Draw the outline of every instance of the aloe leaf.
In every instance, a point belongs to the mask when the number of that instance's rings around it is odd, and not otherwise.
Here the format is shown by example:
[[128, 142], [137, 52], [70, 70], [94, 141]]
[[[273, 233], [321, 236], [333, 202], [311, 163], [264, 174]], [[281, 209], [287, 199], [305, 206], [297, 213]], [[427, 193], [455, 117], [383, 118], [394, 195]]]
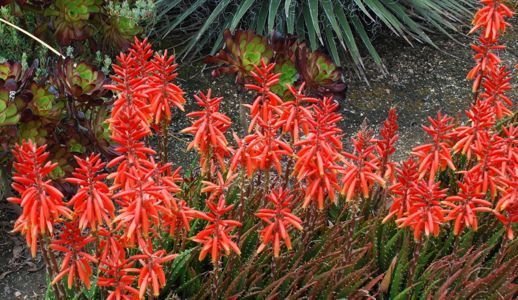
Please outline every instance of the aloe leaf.
[[255, 1], [256, 0], [246, 0], [241, 3], [241, 4], [234, 15], [230, 24], [229, 28], [231, 32], [233, 32], [243, 17], [250, 8]]
[[256, 33], [259, 34], [264, 34], [264, 29], [268, 13], [268, 11], [269, 5], [267, 1], [263, 1], [263, 2], [259, 11], [259, 12], [256, 25]]
[[326, 16], [330, 23], [332, 28], [341, 44], [344, 49], [346, 48], [344, 42], [342, 33], [340, 27], [337, 22], [333, 7], [332, 1], [330, 0], [322, 0], [321, 4], [324, 10]]
[[215, 19], [221, 15], [224, 10], [232, 0], [222, 0], [215, 8], [209, 16], [201, 28], [199, 29], [194, 38], [192, 38], [185, 51], [186, 54], [194, 47], [201, 38], [205, 32], [211, 26]]
[[315, 51], [317, 48], [316, 35], [315, 28], [312, 22], [309, 10], [309, 6], [305, 5], [303, 11], [304, 19], [306, 27], [311, 50]]
[[315, 32], [321, 44], [323, 45], [324, 43], [321, 35], [319, 23], [319, 0], [309, 0], [308, 2], [309, 14], [311, 18], [311, 22], [315, 30]]
[[194, 11], [207, 2], [207, 0], [198, 0], [180, 15], [174, 19], [172, 25], [168, 26], [168, 29], [164, 35], [163, 33], [162, 39], [166, 36], [172, 31], [181, 23], [194, 12]]
[[280, 0], [270, 0], [268, 12], [268, 27], [267, 32], [270, 33], [272, 32], [275, 24], [275, 17], [276, 19], [278, 9], [280, 5]]

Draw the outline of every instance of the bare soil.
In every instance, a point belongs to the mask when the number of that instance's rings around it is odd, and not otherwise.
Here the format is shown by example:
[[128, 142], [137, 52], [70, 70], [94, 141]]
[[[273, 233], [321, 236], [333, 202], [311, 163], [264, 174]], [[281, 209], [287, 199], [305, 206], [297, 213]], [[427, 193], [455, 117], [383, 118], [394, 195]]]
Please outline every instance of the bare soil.
[[[417, 44], [413, 47], [403, 44], [400, 39], [388, 37], [375, 41], [390, 75], [383, 77], [373, 64], [366, 61], [369, 84], [347, 71], [349, 87], [345, 100], [341, 105], [343, 116], [342, 126], [347, 138], [351, 137], [365, 119], [374, 129], [385, 119], [389, 108], [395, 106], [398, 111], [400, 130], [400, 140], [396, 157], [401, 158], [406, 156], [412, 147], [426, 138], [420, 126], [426, 123], [426, 118], [440, 111], [462, 119], [464, 111], [472, 101], [470, 89], [471, 83], [465, 80], [465, 75], [473, 65], [471, 49], [467, 46], [472, 38], [457, 36], [458, 42], [440, 37], [435, 39], [437, 48], [426, 45]], [[19, 212], [15, 207], [0, 199], [0, 299], [23, 299], [42, 298], [46, 286], [45, 271], [40, 257], [32, 259], [25, 246], [24, 240], [18, 236], [9, 233]], [[186, 112], [196, 109], [192, 94], [212, 88], [214, 95], [223, 97], [222, 110], [231, 117], [234, 123], [239, 124], [239, 102], [248, 102], [251, 98], [228, 76], [212, 78], [209, 71], [201, 63], [182, 67], [179, 71], [180, 83], [187, 93], [188, 102]], [[170, 146], [171, 157], [176, 164], [188, 168], [195, 159], [194, 153], [185, 151], [189, 137], [177, 133], [182, 129], [188, 126], [189, 122], [184, 113], [177, 113], [170, 128], [172, 135]], [[502, 54], [503, 59], [513, 71], [516, 79], [518, 56], [518, 23], [515, 18], [514, 26], [506, 36], [507, 51]], [[518, 95], [516, 83], [510, 95], [516, 99]]]

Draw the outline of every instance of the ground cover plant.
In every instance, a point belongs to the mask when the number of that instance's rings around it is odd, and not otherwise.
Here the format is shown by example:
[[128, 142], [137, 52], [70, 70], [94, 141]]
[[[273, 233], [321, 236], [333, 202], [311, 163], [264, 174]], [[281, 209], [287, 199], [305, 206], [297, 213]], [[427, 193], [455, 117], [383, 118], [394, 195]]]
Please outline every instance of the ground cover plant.
[[[92, 153], [74, 157], [76, 167], [65, 180], [74, 190], [61, 191], [50, 176], [58, 165], [50, 160], [49, 150], [32, 139], [24, 139], [13, 148], [13, 189], [17, 195], [8, 199], [23, 209], [13, 230], [24, 235], [34, 256], [39, 249], [45, 259], [49, 276], [48, 299], [85, 298], [89, 299], [190, 298], [350, 298], [423, 299], [512, 298], [517, 292], [518, 243], [514, 237], [518, 218], [517, 181], [518, 172], [517, 133], [514, 103], [505, 93], [511, 89], [510, 73], [498, 55], [506, 47], [498, 43], [513, 12], [499, 0], [482, 0], [471, 33], [480, 35], [473, 46], [475, 65], [467, 74], [473, 82], [473, 104], [467, 110], [464, 122], [438, 112], [423, 128], [431, 140], [414, 148], [408, 159], [398, 163], [392, 159], [398, 143], [397, 108], [391, 109], [376, 134], [366, 123], [353, 138], [346, 140], [337, 124], [342, 120], [332, 97], [307, 95], [304, 83], [286, 87], [288, 98], [273, 91], [282, 75], [275, 72], [275, 64], [261, 59], [247, 71], [245, 89], [256, 95], [249, 105], [246, 132], [233, 132], [231, 119], [219, 110], [223, 100], [209, 89], [194, 96], [200, 110], [187, 113], [193, 123], [182, 132], [193, 137], [188, 147], [199, 154], [195, 168], [183, 170], [173, 167], [174, 157], [168, 157], [167, 128], [173, 114], [183, 110], [186, 95], [176, 83], [175, 56], [155, 51], [147, 40], [136, 40], [128, 51], [117, 56], [111, 83], [103, 86], [115, 95], [107, 121], [107, 131], [114, 146], [114, 156]], [[151, 142], [156, 137], [159, 151], [152, 149]]]

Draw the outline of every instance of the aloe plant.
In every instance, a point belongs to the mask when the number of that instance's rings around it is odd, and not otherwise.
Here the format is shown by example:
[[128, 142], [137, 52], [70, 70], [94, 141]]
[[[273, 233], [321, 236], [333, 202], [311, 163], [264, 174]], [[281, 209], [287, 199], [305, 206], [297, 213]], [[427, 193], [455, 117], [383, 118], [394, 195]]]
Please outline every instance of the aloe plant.
[[217, 45], [212, 48], [211, 54], [215, 53], [223, 41], [220, 34], [228, 27], [232, 32], [238, 28], [254, 30], [259, 34], [270, 34], [275, 31], [286, 34], [295, 34], [307, 41], [313, 51], [320, 47], [324, 47], [331, 53], [335, 64], [340, 65], [344, 58], [349, 58], [362, 76], [364, 67], [362, 50], [366, 51], [384, 73], [385, 68], [382, 60], [371, 40], [374, 33], [380, 26], [411, 44], [414, 40], [434, 45], [430, 35], [431, 30], [451, 37], [450, 33], [458, 30], [458, 25], [464, 22], [466, 17], [470, 16], [470, 9], [473, 5], [473, 0], [410, 0], [404, 1], [382, 0], [255, 0], [226, 0], [220, 1], [200, 0], [176, 1], [160, 0], [158, 4], [158, 19], [157, 32], [165, 40], [181, 47], [182, 57], [190, 57], [215, 41]]

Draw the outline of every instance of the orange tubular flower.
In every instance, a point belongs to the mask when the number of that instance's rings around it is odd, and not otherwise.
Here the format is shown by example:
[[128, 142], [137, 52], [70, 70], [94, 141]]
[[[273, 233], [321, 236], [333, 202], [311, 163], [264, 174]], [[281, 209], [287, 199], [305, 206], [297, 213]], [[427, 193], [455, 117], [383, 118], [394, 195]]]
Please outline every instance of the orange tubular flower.
[[372, 134], [369, 130], [363, 129], [357, 133], [356, 138], [352, 139], [354, 150], [353, 154], [345, 152], [344, 151], [343, 156], [348, 159], [345, 163], [345, 168], [343, 171], [342, 186], [343, 184], [342, 193], [346, 195], [346, 200], [351, 201], [356, 198], [361, 194], [365, 199], [368, 198], [372, 186], [376, 183], [384, 187], [385, 185], [385, 180], [376, 174], [378, 167], [376, 164], [377, 160], [376, 156], [373, 153], [376, 145], [373, 143]]
[[290, 146], [278, 136], [279, 130], [283, 125], [284, 121], [279, 121], [275, 123], [264, 124], [262, 119], [258, 119], [258, 123], [261, 127], [261, 130], [257, 129], [255, 133], [245, 138], [248, 145], [249, 155], [255, 162], [254, 169], [265, 170], [269, 170], [272, 166], [276, 169], [278, 174], [282, 173], [281, 161], [283, 156], [291, 155], [293, 152]]
[[272, 86], [278, 83], [281, 74], [274, 74], [273, 71], [275, 64], [267, 64], [262, 60], [260, 66], [254, 66], [254, 70], [250, 72], [252, 79], [258, 84], [245, 84], [245, 89], [255, 91], [259, 94], [254, 100], [252, 105], [246, 105], [250, 110], [251, 122], [248, 130], [251, 132], [260, 118], [264, 124], [269, 124], [273, 116], [274, 108], [276, 108], [283, 103], [281, 98], [270, 90]]
[[460, 126], [455, 129], [457, 142], [452, 148], [454, 153], [461, 153], [466, 156], [469, 161], [472, 155], [473, 146], [480, 137], [479, 137], [481, 133], [489, 130], [494, 126], [495, 120], [492, 107], [488, 103], [487, 101], [481, 101], [479, 100], [465, 113], [470, 121], [470, 126]]
[[383, 219], [383, 223], [384, 223], [395, 215], [397, 219], [399, 219], [407, 215], [409, 208], [412, 194], [411, 192], [414, 184], [418, 179], [418, 166], [414, 159], [410, 158], [401, 164], [400, 168], [396, 168], [396, 183], [389, 188], [393, 201], [389, 210], [389, 214]]
[[159, 225], [161, 221], [159, 214], [160, 211], [167, 213], [167, 209], [162, 205], [164, 196], [161, 192], [159, 187], [156, 186], [153, 181], [148, 180], [145, 177], [140, 179], [134, 178], [137, 182], [136, 186], [130, 189], [126, 189], [114, 195], [112, 198], [119, 199], [119, 203], [122, 207], [119, 214], [113, 219], [113, 223], [119, 223], [119, 227], [124, 228], [126, 237], [132, 241], [141, 236], [148, 237], [152, 225]]
[[502, 195], [496, 205], [494, 212], [498, 219], [502, 222], [506, 229], [507, 233], [507, 238], [511, 240], [514, 238], [514, 234], [512, 228], [513, 223], [518, 223], [518, 168], [515, 167], [514, 170], [508, 172], [509, 176], [506, 178], [501, 178], [500, 190]]
[[506, 174], [507, 171], [511, 176], [518, 167], [518, 128], [512, 124], [507, 127], [502, 127], [502, 132], [504, 136], [502, 137], [497, 136], [497, 148], [501, 149], [504, 159], [501, 164], [501, 168], [500, 170], [502, 174]]
[[209, 193], [210, 195], [207, 200], [208, 201], [212, 202], [220, 198], [220, 196], [226, 193], [236, 177], [237, 177], [237, 174], [232, 175], [228, 176], [224, 179], [222, 174], [219, 171], [217, 174], [217, 183], [213, 183], [209, 181], [202, 181], [204, 186], [201, 190], [202, 193]]
[[190, 228], [190, 222], [195, 218], [200, 217], [200, 212], [190, 208], [185, 200], [176, 201], [171, 209], [170, 213], [163, 215], [163, 220], [165, 224], [169, 229], [169, 234], [172, 236], [180, 230], [184, 230], [185, 232], [189, 232]]
[[146, 78], [141, 77], [136, 58], [131, 55], [121, 53], [117, 58], [118, 64], [112, 65], [115, 73], [112, 77], [112, 85], [105, 85], [104, 87], [117, 93], [117, 97], [112, 108], [110, 122], [117, 120], [121, 111], [125, 111], [135, 118], [142, 122], [143, 125], [147, 127], [151, 119], [151, 110], [148, 102]]
[[109, 175], [109, 178], [113, 178], [115, 185], [124, 189], [129, 188], [135, 185], [134, 178], [140, 176], [148, 171], [144, 162], [148, 160], [149, 156], [155, 154], [155, 151], [145, 145], [143, 138], [150, 134], [150, 129], [143, 126], [142, 122], [135, 118], [130, 114], [126, 112], [121, 112], [118, 119], [113, 122], [112, 135], [112, 139], [117, 145], [114, 150], [120, 154], [106, 165], [110, 168], [117, 166], [117, 171]]
[[125, 258], [125, 251], [120, 252], [116, 251], [101, 261], [99, 268], [98, 286], [103, 287], [108, 289], [108, 295], [107, 300], [131, 300], [138, 299], [139, 295], [139, 291], [131, 286], [137, 278], [131, 273], [138, 273], [139, 270], [134, 268], [134, 261]]
[[497, 140], [498, 138], [496, 134], [491, 135], [484, 131], [473, 147], [478, 161], [474, 167], [465, 172], [474, 178], [479, 183], [476, 190], [485, 194], [489, 191], [491, 199], [495, 198], [497, 194], [497, 190], [499, 186], [499, 178], [505, 176], [501, 171], [501, 167], [505, 159], [503, 149], [498, 145]]
[[163, 264], [172, 260], [177, 256], [176, 254], [166, 255], [166, 250], [159, 250], [153, 253], [152, 250], [152, 245], [142, 240], [139, 240], [139, 248], [144, 254], [138, 254], [130, 257], [130, 260], [138, 261], [142, 266], [139, 271], [138, 282], [140, 299], [144, 299], [145, 294], [148, 286], [151, 286], [153, 296], [158, 297], [160, 293], [160, 289], [164, 287], [166, 283], [165, 274], [163, 268]]
[[495, 41], [501, 33], [505, 32], [507, 26], [510, 26], [510, 24], [506, 22], [506, 18], [514, 16], [512, 10], [505, 5], [499, 0], [481, 0], [482, 4], [484, 4], [484, 7], [478, 10], [473, 20], [474, 27], [471, 29], [470, 34], [482, 28], [484, 38]]
[[79, 167], [72, 173], [73, 177], [65, 179], [68, 182], [80, 187], [68, 204], [74, 208], [75, 214], [79, 216], [78, 225], [80, 229], [84, 229], [88, 227], [94, 231], [104, 223], [109, 225], [114, 215], [115, 207], [110, 197], [110, 192], [108, 187], [103, 181], [107, 176], [107, 174], [98, 172], [102, 171], [105, 165], [101, 160], [100, 155], [92, 154], [85, 159], [74, 157]]
[[248, 142], [251, 140], [255, 139], [255, 136], [249, 135], [242, 139], [237, 136], [237, 134], [233, 133], [234, 140], [236, 141], [237, 146], [235, 150], [231, 150], [233, 151], [232, 157], [230, 163], [229, 171], [229, 175], [230, 175], [237, 170], [238, 166], [245, 168], [247, 177], [251, 178], [255, 170], [259, 168], [258, 166], [259, 162], [258, 163], [256, 159], [252, 158], [253, 152], [249, 147]]
[[274, 205], [275, 209], [259, 209], [255, 215], [268, 224], [260, 233], [262, 242], [257, 251], [257, 253], [261, 253], [269, 243], [273, 243], [274, 257], [279, 257], [280, 251], [280, 243], [281, 239], [284, 241], [288, 250], [292, 250], [291, 240], [288, 232], [291, 226], [299, 230], [303, 231], [302, 220], [293, 214], [290, 207], [292, 205], [293, 195], [290, 195], [288, 190], [280, 188], [272, 191], [267, 197], [267, 200]]
[[86, 288], [90, 289], [90, 278], [92, 275], [91, 263], [97, 263], [97, 259], [85, 251], [87, 247], [91, 242], [95, 241], [95, 237], [82, 235], [77, 221], [73, 221], [64, 224], [63, 230], [59, 237], [51, 242], [50, 248], [53, 250], [64, 253], [64, 257], [61, 264], [60, 271], [53, 280], [51, 284], [54, 284], [62, 279], [66, 275], [68, 276], [67, 281], [68, 288], [71, 289], [77, 277], [84, 284]]
[[55, 168], [58, 164], [48, 162], [49, 153], [45, 152], [46, 146], [37, 147], [32, 141], [25, 141], [20, 145], [16, 145], [13, 151], [14, 162], [13, 165], [14, 171], [12, 188], [21, 196], [8, 198], [10, 202], [20, 205], [22, 209], [22, 213], [16, 221], [13, 231], [22, 233], [26, 238], [27, 244], [31, 249], [31, 255], [35, 258], [37, 249], [37, 242], [40, 235], [53, 234], [53, 227], [56, 220], [63, 216], [72, 219], [71, 212], [65, 205], [63, 201], [63, 194], [51, 184], [50, 180], [45, 179]]
[[448, 167], [453, 170], [456, 169], [451, 159], [450, 149], [454, 135], [452, 131], [453, 126], [451, 123], [453, 119], [447, 115], [443, 115], [439, 112], [436, 119], [429, 117], [430, 126], [423, 126], [423, 128], [427, 134], [431, 136], [433, 141], [432, 143], [423, 145], [413, 148], [412, 154], [419, 158], [419, 180], [429, 174], [429, 183], [433, 182], [438, 171], [440, 171]]
[[383, 126], [380, 131], [381, 139], [375, 141], [376, 143], [376, 151], [379, 157], [379, 162], [380, 170], [379, 174], [384, 178], [389, 180], [393, 180], [394, 174], [395, 163], [390, 160], [390, 158], [396, 150], [395, 145], [399, 137], [397, 133], [398, 131], [398, 121], [397, 114], [395, 108], [391, 108], [389, 111], [388, 117], [383, 124]]
[[183, 105], [185, 104], [184, 93], [182, 89], [173, 83], [177, 76], [176, 70], [177, 66], [174, 62], [175, 59], [174, 54], [168, 57], [167, 49], [163, 55], [155, 54], [150, 63], [152, 72], [149, 81], [150, 88], [147, 91], [150, 97], [151, 111], [153, 115], [153, 122], [158, 125], [163, 121], [168, 122], [171, 120], [171, 106], [175, 106], [183, 111]]
[[309, 127], [308, 120], [312, 120], [312, 115], [311, 108], [304, 105], [307, 104], [318, 103], [319, 100], [315, 98], [309, 97], [303, 94], [305, 84], [303, 83], [297, 90], [292, 86], [288, 86], [288, 90], [294, 96], [293, 100], [286, 101], [282, 103], [282, 113], [279, 119], [284, 121], [283, 132], [287, 132], [290, 133], [293, 142], [298, 142], [300, 139], [301, 131], [302, 129], [303, 134], [307, 135], [309, 131]]
[[490, 73], [499, 68], [501, 60], [495, 52], [505, 49], [505, 46], [496, 44], [487, 40], [483, 38], [480, 38], [480, 45], [471, 45], [472, 49], [477, 53], [473, 56], [477, 64], [467, 73], [467, 79], [474, 80], [472, 91], [477, 92], [484, 78], [486, 78]]
[[471, 228], [476, 231], [478, 228], [478, 222], [476, 214], [478, 212], [492, 212], [492, 203], [484, 200], [484, 193], [477, 192], [476, 189], [477, 184], [474, 179], [469, 174], [463, 177], [463, 181], [458, 183], [460, 191], [455, 195], [450, 196], [446, 198], [443, 204], [451, 208], [446, 217], [447, 220], [455, 220], [454, 227], [454, 234], [457, 235], [462, 231], [464, 227]]
[[230, 154], [228, 143], [225, 136], [225, 133], [231, 125], [231, 120], [225, 115], [219, 112], [219, 109], [222, 97], [211, 98], [211, 90], [209, 89], [206, 95], [200, 92], [199, 96], [194, 96], [198, 105], [204, 110], [188, 113], [188, 117], [195, 119], [191, 126], [182, 130], [181, 133], [189, 133], [194, 135], [194, 140], [188, 145], [188, 149], [194, 148], [200, 153], [200, 163], [202, 167], [202, 173], [215, 172], [216, 165], [215, 160], [223, 171], [227, 168], [223, 159]]
[[438, 236], [440, 229], [440, 225], [445, 221], [444, 212], [441, 206], [441, 200], [445, 198], [447, 189], [440, 190], [439, 183], [431, 182], [427, 182], [423, 180], [419, 180], [412, 189], [410, 199], [410, 204], [407, 215], [396, 220], [399, 227], [411, 227], [414, 232], [414, 238], [417, 242], [424, 232], [426, 236], [433, 235]]
[[341, 159], [340, 151], [342, 150], [341, 135], [341, 129], [338, 128], [337, 124], [341, 119], [340, 115], [336, 113], [337, 105], [331, 98], [325, 98], [313, 107], [314, 113], [312, 120], [308, 120], [309, 128], [307, 136], [296, 143], [294, 148], [298, 148], [293, 172], [296, 176], [298, 181], [304, 181], [306, 185], [303, 207], [306, 208], [312, 201], [317, 203], [319, 209], [324, 209], [324, 197], [328, 197], [332, 202], [336, 202], [336, 193], [340, 188], [338, 184], [338, 176], [340, 167], [337, 162]]
[[240, 255], [240, 250], [236, 243], [232, 241], [232, 237], [229, 233], [236, 227], [240, 227], [241, 223], [237, 221], [223, 219], [223, 215], [232, 210], [233, 205], [226, 206], [225, 199], [222, 195], [216, 204], [212, 202], [207, 202], [210, 212], [206, 214], [200, 214], [200, 218], [207, 220], [210, 223], [192, 239], [194, 242], [204, 244], [199, 255], [199, 260], [202, 261], [210, 252], [212, 264], [216, 265], [221, 257], [221, 251], [224, 251], [225, 255], [230, 255], [231, 251], [235, 252], [236, 254]]
[[506, 92], [512, 89], [511, 82], [510, 72], [506, 70], [506, 68], [502, 66], [491, 71], [482, 83], [484, 90], [480, 95], [480, 99], [487, 102], [491, 105], [498, 121], [504, 117], [512, 115], [512, 111], [510, 109], [513, 105], [513, 101], [509, 97], [505, 95]]

